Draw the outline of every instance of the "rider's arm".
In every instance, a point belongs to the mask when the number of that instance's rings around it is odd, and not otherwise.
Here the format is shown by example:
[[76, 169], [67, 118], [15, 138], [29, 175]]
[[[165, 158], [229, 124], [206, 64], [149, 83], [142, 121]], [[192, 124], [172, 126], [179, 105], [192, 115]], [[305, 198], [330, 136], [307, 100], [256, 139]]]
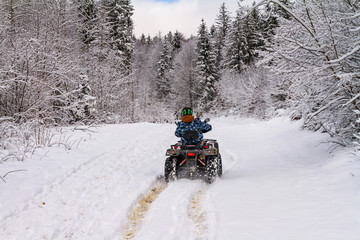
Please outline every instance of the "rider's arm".
[[212, 126], [206, 122], [204, 122], [200, 121], [201, 125], [201, 130], [204, 134], [205, 133], [211, 130], [212, 128]]
[[197, 126], [198, 130], [199, 130], [203, 133], [205, 133], [211, 130], [212, 129], [211, 125], [205, 122], [203, 122], [199, 119], [197, 119]]
[[178, 126], [175, 132], [175, 136], [178, 137], [182, 137], [183, 133], [182, 129], [179, 123]]
[[212, 128], [213, 127], [209, 124], [204, 122], [202, 126], [202, 132], [205, 133], [211, 130]]

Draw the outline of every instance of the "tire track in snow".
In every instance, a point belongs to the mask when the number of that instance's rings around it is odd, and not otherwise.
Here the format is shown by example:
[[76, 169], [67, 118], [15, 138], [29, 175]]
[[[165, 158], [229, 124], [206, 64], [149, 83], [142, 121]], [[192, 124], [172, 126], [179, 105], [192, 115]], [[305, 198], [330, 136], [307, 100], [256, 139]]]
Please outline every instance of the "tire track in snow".
[[[142, 217], [141, 225], [136, 225], [137, 229], [133, 232], [123, 232], [121, 239], [140, 239], [150, 239], [165, 240], [169, 239], [178, 240], [186, 239], [199, 240], [206, 240], [215, 239], [216, 226], [216, 216], [213, 210], [214, 208], [208, 193], [208, 186], [200, 181], [194, 181], [185, 179], [170, 183], [158, 196], [156, 200], [151, 203], [151, 207], [146, 211], [146, 215]], [[144, 194], [144, 198], [148, 197]], [[135, 205], [132, 209], [136, 209]]]
[[[193, 225], [192, 227], [193, 237], [194, 240], [206, 240], [215, 239], [217, 226], [217, 221], [215, 212], [215, 208], [211, 199], [210, 194], [208, 190], [211, 185], [206, 184], [206, 186], [202, 186], [196, 191], [194, 191], [188, 206], [188, 218], [192, 221]], [[212, 185], [217, 183], [215, 181]]]
[[188, 214], [189, 217], [192, 221], [194, 225], [193, 226], [193, 232], [195, 239], [196, 240], [204, 240], [209, 239], [209, 228], [210, 230], [209, 221], [209, 212], [204, 205], [205, 202], [206, 204], [207, 198], [207, 194], [205, 190], [198, 190], [198, 191], [194, 193], [192, 197], [189, 205]]
[[141, 228], [142, 222], [145, 216], [151, 205], [161, 193], [168, 186], [163, 179], [159, 179], [152, 184], [149, 188], [140, 198], [133, 207], [128, 215], [128, 221], [123, 231], [121, 239], [125, 239], [128, 240], [133, 239], [136, 235], [137, 231]]
[[95, 156], [80, 164], [76, 167], [67, 171], [64, 175], [56, 178], [50, 182], [41, 187], [28, 201], [25, 205], [21, 206], [17, 209], [11, 213], [1, 219], [0, 222], [3, 223], [13, 216], [22, 212], [23, 212], [31, 207], [35, 201], [35, 200], [48, 193], [57, 186], [61, 185], [62, 184], [68, 179], [89, 165], [104, 157], [107, 153], [102, 153]]
[[[0, 239], [66, 239], [70, 238], [77, 239], [102, 239], [95, 235], [100, 233], [93, 229], [95, 229], [104, 222], [108, 212], [109, 204], [115, 201], [122, 187], [113, 184], [122, 180], [120, 177], [126, 175], [126, 171], [122, 174], [117, 174], [123, 167], [117, 157], [111, 157], [108, 153], [104, 153], [90, 159], [71, 171], [61, 178], [56, 179], [53, 183], [47, 185], [36, 195], [32, 198], [22, 210], [17, 211], [5, 221], [0, 224]], [[44, 222], [41, 225], [35, 222]], [[111, 211], [116, 215], [118, 212]]]

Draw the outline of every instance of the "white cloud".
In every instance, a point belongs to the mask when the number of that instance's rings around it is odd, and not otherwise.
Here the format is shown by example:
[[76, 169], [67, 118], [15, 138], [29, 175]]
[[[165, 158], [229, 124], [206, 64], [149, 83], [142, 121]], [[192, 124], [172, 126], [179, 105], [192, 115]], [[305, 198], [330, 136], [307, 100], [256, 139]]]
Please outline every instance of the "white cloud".
[[[135, 10], [133, 18], [135, 26], [134, 33], [138, 37], [142, 34], [154, 36], [160, 31], [164, 35], [170, 31], [174, 32], [177, 30], [183, 33], [188, 38], [191, 34], [196, 35], [198, 27], [203, 17], [209, 28], [214, 23], [215, 19], [219, 12], [219, 8], [224, 1], [227, 8], [233, 15], [237, 8], [237, 0], [179, 0], [176, 2], [171, 3], [165, 2], [161, 2], [154, 0], [131, 0]], [[245, 0], [242, 5], [250, 5], [254, 0]]]

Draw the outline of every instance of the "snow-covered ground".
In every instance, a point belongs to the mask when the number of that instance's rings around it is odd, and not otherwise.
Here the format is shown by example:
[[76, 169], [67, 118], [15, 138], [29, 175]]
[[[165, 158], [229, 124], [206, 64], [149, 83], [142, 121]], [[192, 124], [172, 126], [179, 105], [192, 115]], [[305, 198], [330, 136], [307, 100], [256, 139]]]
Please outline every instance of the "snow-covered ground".
[[268, 121], [260, 121], [249, 119], [220, 118], [211, 121], [213, 128], [205, 137], [218, 139], [223, 160], [224, 176], [209, 186], [198, 180], [179, 180], [166, 185], [158, 176], [163, 174], [164, 154], [168, 146], [178, 140], [174, 135], [175, 125], [145, 123], [103, 126], [96, 129], [97, 133], [74, 132], [75, 137], [82, 139], [82, 143], [70, 151], [65, 151], [62, 146], [37, 150], [33, 157], [22, 162], [6, 162], [0, 166], [0, 177], [13, 170], [27, 170], [9, 173], [0, 184], [0, 239], [131, 239], [144, 240], [199, 239], [234, 240], [358, 240], [360, 235], [360, 163], [357, 156], [342, 150], [329, 153], [328, 137], [324, 134], [314, 133], [300, 130], [301, 123], [279, 118]]

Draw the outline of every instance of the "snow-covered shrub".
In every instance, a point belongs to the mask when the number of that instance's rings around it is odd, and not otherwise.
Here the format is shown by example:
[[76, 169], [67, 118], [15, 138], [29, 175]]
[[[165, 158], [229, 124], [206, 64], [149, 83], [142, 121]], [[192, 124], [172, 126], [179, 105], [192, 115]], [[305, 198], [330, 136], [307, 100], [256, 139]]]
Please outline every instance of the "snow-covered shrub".
[[359, 131], [359, 125], [356, 121], [359, 117], [358, 112], [360, 108], [359, 99], [360, 82], [359, 78], [360, 50], [359, 46], [360, 38], [360, 31], [359, 4], [354, 1], [337, 1], [315, 0], [304, 1], [296, 0], [292, 9], [287, 11], [292, 15], [291, 19], [282, 19], [272, 46], [272, 57], [268, 58], [272, 69], [278, 74], [291, 83], [290, 89], [292, 101], [295, 109], [297, 118], [302, 117], [307, 128], [326, 132], [341, 139], [342, 144], [350, 144], [355, 140], [354, 133]]
[[22, 161], [27, 157], [33, 154], [36, 149], [42, 147], [61, 146], [68, 150], [72, 149], [73, 147], [77, 147], [84, 137], [77, 138], [73, 137], [73, 131], [76, 130], [88, 131], [89, 126], [84, 128], [74, 127], [70, 128], [54, 127], [47, 127], [42, 120], [31, 120], [21, 124], [17, 123], [11, 118], [0, 118], [0, 163], [10, 160], [15, 160]]
[[0, 121], [0, 163], [10, 159], [22, 160], [32, 152], [36, 147], [38, 145], [37, 142], [43, 140], [41, 135], [44, 134], [40, 129], [33, 128], [32, 124], [28, 123], [24, 124], [18, 124], [14, 123], [13, 119], [9, 118], [2, 118]]
[[267, 70], [261, 67], [250, 66], [240, 74], [232, 73], [228, 71], [224, 72], [220, 81], [221, 97], [224, 101], [219, 106], [225, 111], [231, 111], [232, 114], [258, 118], [265, 119], [276, 115], [275, 110], [288, 108], [289, 104], [287, 103], [288, 95], [286, 90], [276, 78], [276, 77]]

